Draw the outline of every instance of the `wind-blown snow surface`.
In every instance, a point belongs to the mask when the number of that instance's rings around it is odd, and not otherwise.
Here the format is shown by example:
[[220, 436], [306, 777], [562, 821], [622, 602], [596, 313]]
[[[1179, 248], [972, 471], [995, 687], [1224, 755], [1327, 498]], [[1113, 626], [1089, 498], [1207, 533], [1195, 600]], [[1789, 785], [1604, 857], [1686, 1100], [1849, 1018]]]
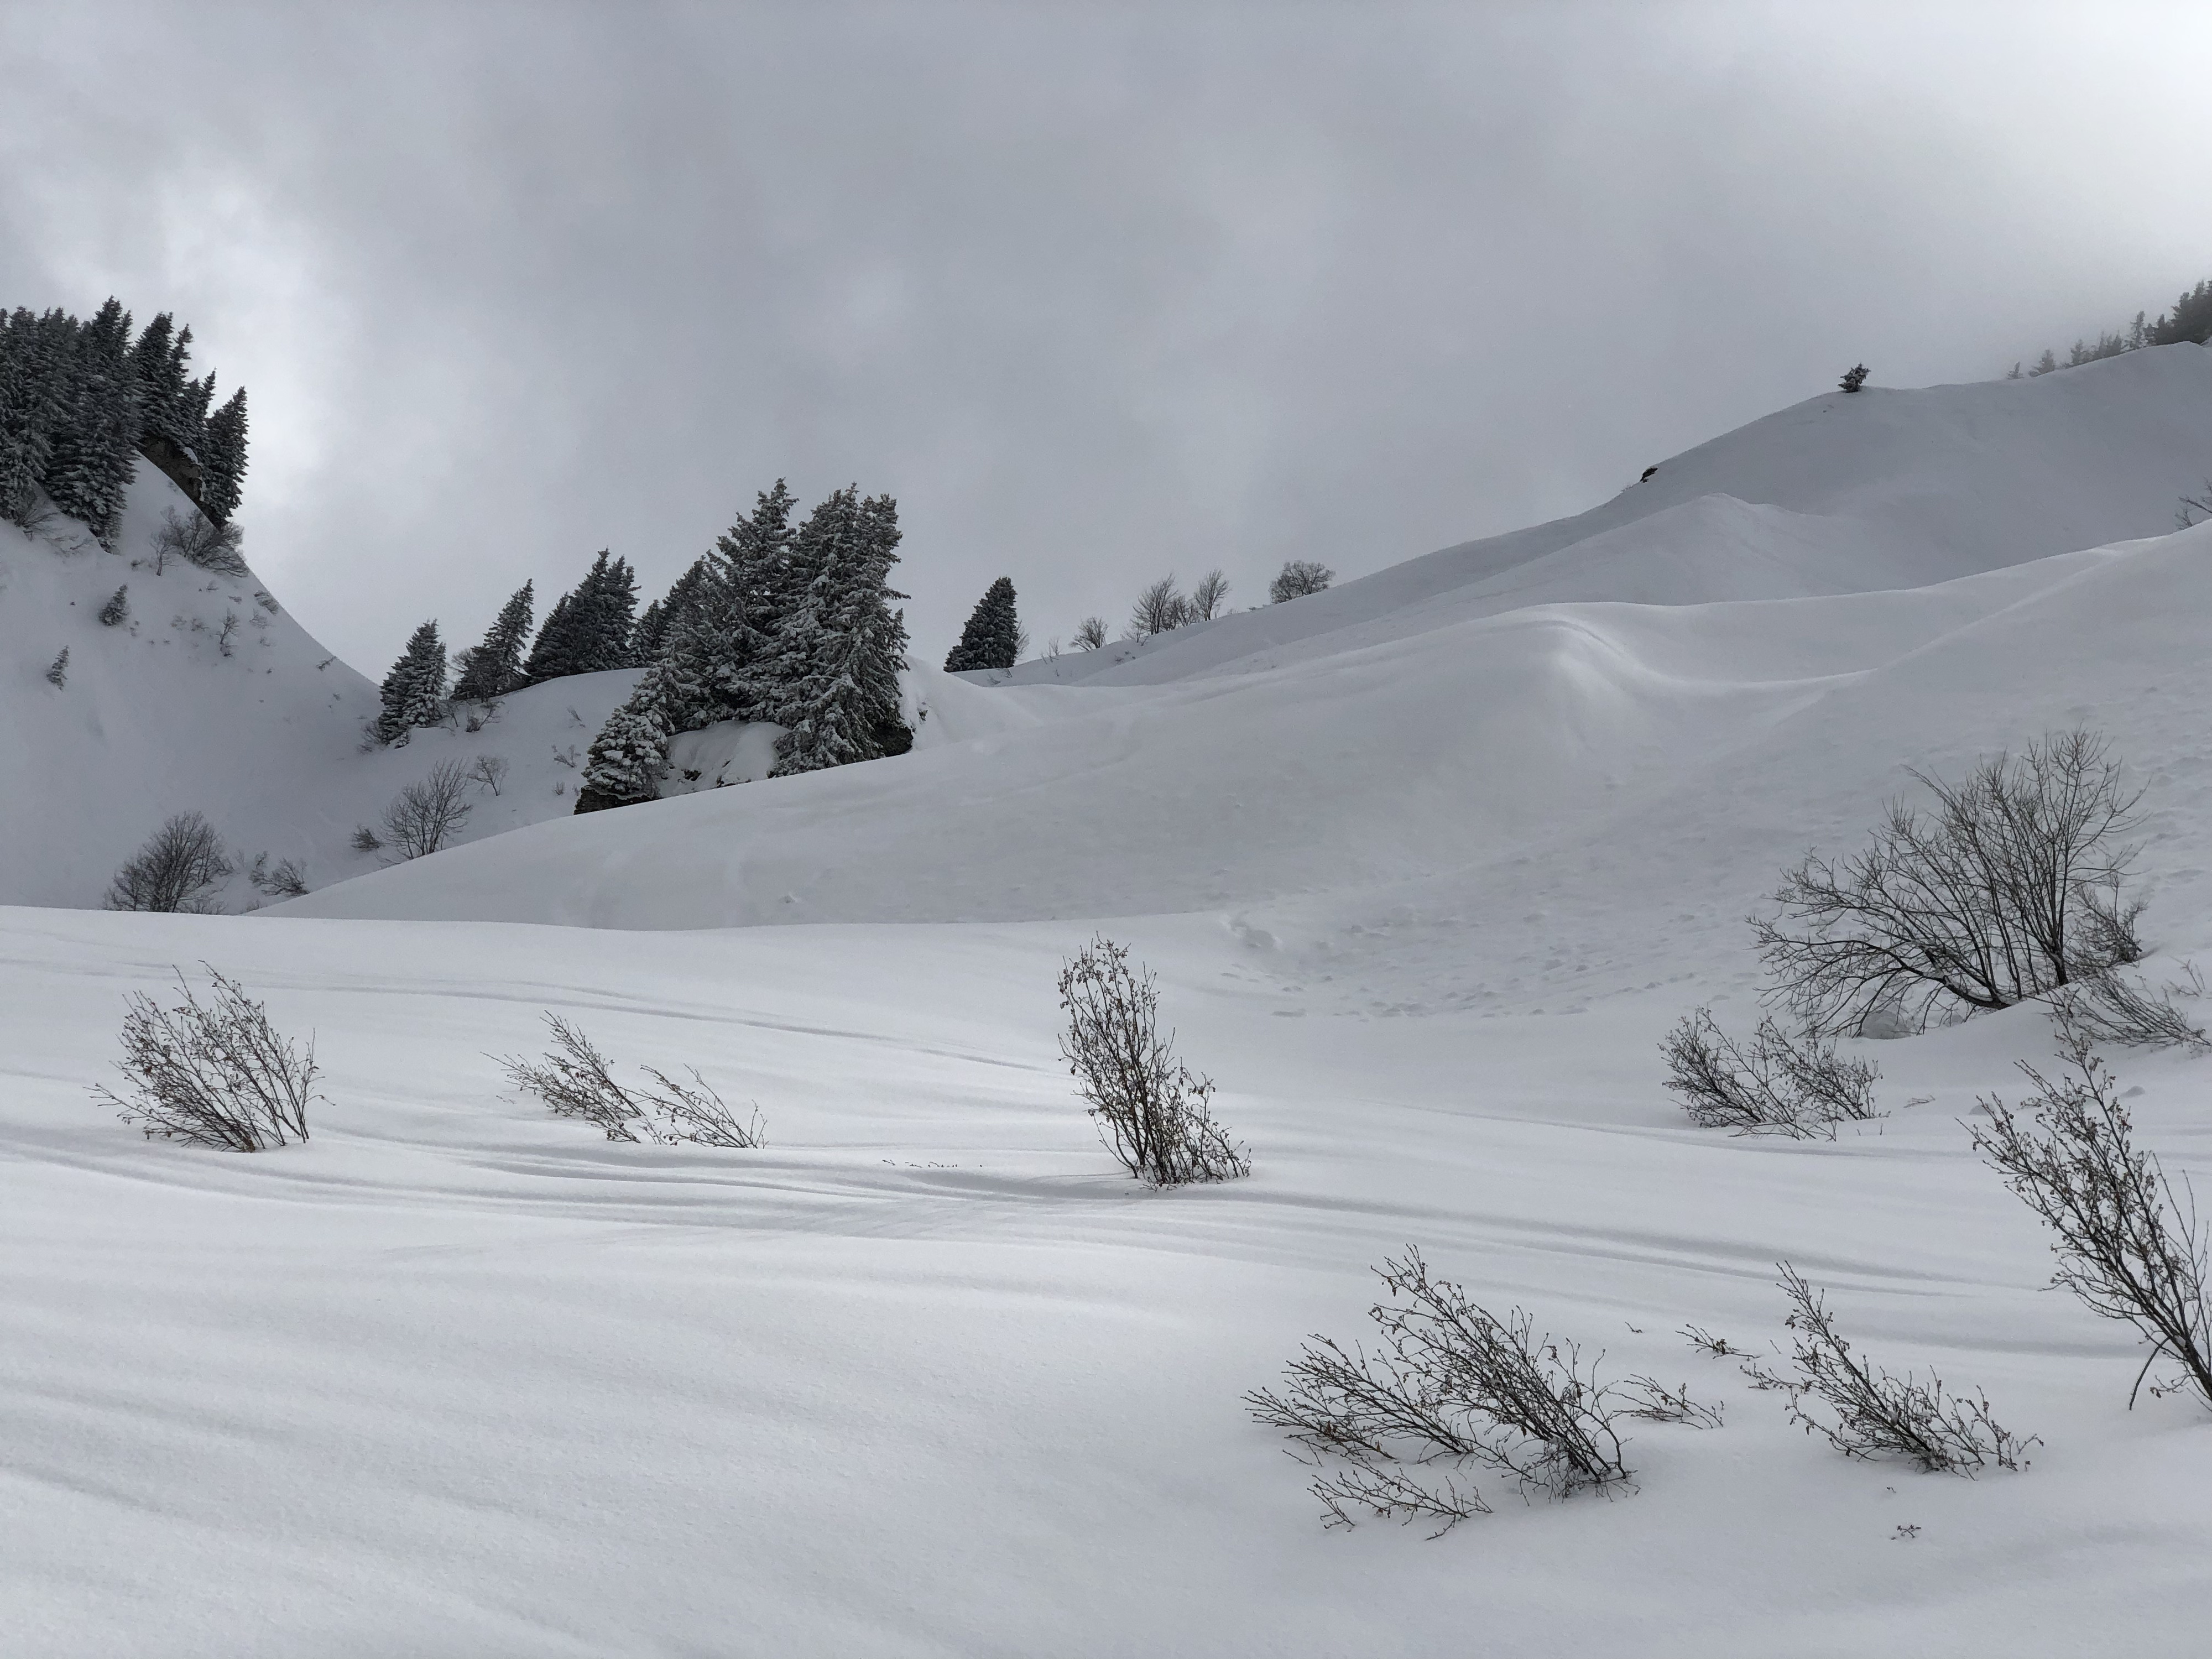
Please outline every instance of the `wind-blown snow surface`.
[[[1658, 1037], [1693, 1005], [1747, 1026], [1756, 986], [1741, 916], [1806, 846], [1854, 846], [1909, 763], [1952, 770], [1993, 746], [2079, 720], [2108, 731], [2142, 783], [2151, 976], [2212, 951], [2211, 528], [2012, 562], [1929, 539], [1936, 586], [1650, 605], [1584, 599], [1497, 611], [1449, 585], [1165, 684], [988, 688], [923, 674], [927, 740], [908, 757], [524, 829], [247, 919], [0, 912], [1, 1149], [0, 1601], [24, 1653], [1793, 1654], [2189, 1652], [2212, 1609], [2212, 1418], [2179, 1395], [2124, 1405], [2141, 1350], [2057, 1293], [2034, 1223], [1972, 1153], [1960, 1118], [2050, 1042], [2035, 1010], [1877, 1045], [1887, 1119], [1832, 1145], [1741, 1141], [1689, 1129], [1659, 1085]], [[1312, 1331], [1361, 1335], [1373, 1263], [1411, 1242], [1472, 1294], [1728, 1407], [1722, 1429], [1638, 1428], [1633, 1493], [1495, 1509], [1437, 1542], [1385, 1524], [1325, 1534], [1298, 1469], [1238, 1407]], [[201, 958], [246, 979], [286, 1030], [315, 1029], [330, 1076], [310, 1145], [251, 1158], [142, 1143], [88, 1102], [127, 993]], [[1691, 1321], [1758, 1349], [1782, 1336], [1778, 1258], [1820, 1282], [1863, 1353], [1984, 1390], [2008, 1427], [2044, 1437], [2028, 1471], [1970, 1481], [1842, 1460], [1674, 1333]], [[1099, 1149], [1056, 1060], [1054, 970], [1097, 925], [1154, 963], [1185, 1054], [1220, 1079], [1217, 1111], [1253, 1148], [1250, 1180], [1167, 1195], [1138, 1190]], [[545, 1008], [577, 1018], [622, 1065], [696, 1066], [732, 1100], [759, 1103], [771, 1144], [750, 1154], [612, 1146], [510, 1095], [489, 1055], [533, 1048]], [[2212, 1181], [2211, 1060], [2116, 1055], [2141, 1133], [2177, 1173]]]

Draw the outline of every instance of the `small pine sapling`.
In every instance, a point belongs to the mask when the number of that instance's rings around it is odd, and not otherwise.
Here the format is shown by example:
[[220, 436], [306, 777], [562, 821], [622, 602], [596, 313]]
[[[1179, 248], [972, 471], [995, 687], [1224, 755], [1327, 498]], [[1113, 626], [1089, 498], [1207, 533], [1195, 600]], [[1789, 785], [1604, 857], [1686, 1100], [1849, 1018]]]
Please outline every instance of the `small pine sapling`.
[[1839, 382], [1839, 391], [1848, 394], [1856, 393], [1861, 390], [1868, 377], [1869, 370], [1863, 362], [1845, 372]]
[[120, 625], [128, 620], [130, 615], [126, 584], [119, 586], [105, 603], [98, 614], [98, 619], [104, 625], [112, 627]]
[[45, 672], [44, 677], [48, 683], [58, 689], [65, 687], [70, 654], [69, 647], [64, 647]]

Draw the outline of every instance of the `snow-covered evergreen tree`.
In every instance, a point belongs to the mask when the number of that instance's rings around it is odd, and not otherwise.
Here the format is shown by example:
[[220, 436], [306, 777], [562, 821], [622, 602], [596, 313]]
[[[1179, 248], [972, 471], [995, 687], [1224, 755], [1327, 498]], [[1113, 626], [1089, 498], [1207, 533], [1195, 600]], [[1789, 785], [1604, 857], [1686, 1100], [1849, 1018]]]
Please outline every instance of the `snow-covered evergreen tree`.
[[895, 501], [886, 495], [860, 501], [855, 485], [836, 493], [816, 508], [795, 540], [794, 553], [814, 574], [805, 594], [776, 641], [776, 678], [786, 689], [772, 718], [790, 728], [778, 742], [774, 775], [784, 775], [905, 752], [913, 736], [900, 714], [898, 675], [906, 668], [903, 613], [891, 610], [890, 600], [906, 597], [890, 588], [888, 579], [900, 538]]
[[435, 620], [421, 624], [383, 682], [380, 690], [382, 708], [376, 727], [377, 737], [386, 744], [398, 740], [413, 727], [436, 724], [442, 718], [447, 667], [445, 653]]
[[40, 322], [25, 308], [0, 319], [0, 517], [20, 524], [30, 514], [50, 459], [56, 402]]
[[671, 670], [664, 662], [648, 668], [631, 696], [613, 712], [589, 749], [574, 811], [580, 814], [654, 799], [667, 765], [672, 729], [668, 707], [672, 689]]
[[216, 525], [226, 524], [240, 504], [247, 461], [247, 419], [246, 391], [242, 386], [216, 411], [207, 417], [199, 448], [202, 477], [200, 505]]
[[945, 662], [945, 671], [953, 672], [982, 669], [1012, 669], [1018, 658], [1020, 632], [1014, 587], [1009, 577], [1002, 576], [993, 582], [973, 611], [959, 641]]
[[534, 684], [565, 676], [633, 665], [630, 647], [635, 627], [635, 579], [627, 562], [602, 550], [578, 587], [559, 599], [540, 630], [524, 668], [525, 683]]
[[76, 329], [70, 389], [53, 435], [52, 451], [42, 483], [61, 512], [82, 521], [104, 546], [112, 542], [129, 484], [134, 477], [139, 425], [137, 383], [130, 368], [131, 317], [112, 296], [91, 321]]
[[737, 515], [729, 531], [717, 538], [712, 580], [702, 580], [694, 599], [695, 618], [680, 637], [708, 702], [707, 720], [769, 720], [783, 689], [774, 672], [777, 642], [799, 596], [794, 564], [795, 534], [789, 520], [797, 501], [780, 478], [770, 490], [757, 492], [753, 513]]
[[460, 653], [458, 662], [459, 672], [452, 694], [456, 701], [489, 701], [503, 696], [524, 684], [523, 653], [530, 635], [534, 604], [534, 583], [528, 580], [506, 601], [480, 644]]

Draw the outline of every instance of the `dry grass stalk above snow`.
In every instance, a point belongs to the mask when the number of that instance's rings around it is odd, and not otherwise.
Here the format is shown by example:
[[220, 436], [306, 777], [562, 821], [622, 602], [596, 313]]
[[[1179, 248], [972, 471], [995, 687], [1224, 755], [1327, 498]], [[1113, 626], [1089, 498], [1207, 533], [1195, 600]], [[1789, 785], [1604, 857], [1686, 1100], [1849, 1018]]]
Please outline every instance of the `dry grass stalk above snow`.
[[[1850, 1344], [1837, 1329], [1822, 1297], [1788, 1262], [1778, 1263], [1782, 1285], [1794, 1305], [1785, 1322], [1795, 1333], [1794, 1376], [1779, 1376], [1749, 1360], [1742, 1371], [1758, 1387], [1786, 1390], [1790, 1419], [1850, 1457], [1868, 1460], [1884, 1455], [1904, 1456], [1927, 1470], [1972, 1475], [1988, 1464], [2015, 1472], [2025, 1465], [2025, 1453], [2039, 1438], [2016, 1437], [1996, 1421], [1985, 1396], [1951, 1394], [1932, 1369], [1924, 1382], [1908, 1373], [1900, 1377], [1852, 1356]], [[1819, 1415], [1804, 1408], [1808, 1398], [1818, 1401], [1831, 1414]]]
[[1916, 770], [1911, 775], [1936, 795], [1935, 811], [1893, 801], [1870, 847], [1836, 866], [1814, 854], [1788, 872], [1774, 896], [1778, 912], [1751, 918], [1759, 951], [1781, 996], [1820, 1034], [1860, 1034], [1881, 1023], [1917, 1030], [1949, 1013], [1999, 1010], [2141, 957], [2135, 925], [2142, 905], [2123, 891], [2137, 848], [2125, 842], [2141, 792], [2127, 793], [2105, 738], [2078, 729], [2045, 735], [2016, 756], [2000, 750], [1956, 785]]
[[1576, 1344], [1535, 1334], [1530, 1316], [1517, 1307], [1502, 1319], [1468, 1300], [1455, 1283], [1431, 1277], [1418, 1249], [1376, 1269], [1391, 1298], [1369, 1310], [1382, 1335], [1376, 1352], [1316, 1334], [1286, 1367], [1284, 1390], [1256, 1389], [1243, 1398], [1258, 1422], [1285, 1430], [1317, 1476], [1310, 1488], [1324, 1505], [1324, 1525], [1351, 1527], [1354, 1512], [1437, 1524], [1436, 1534], [1490, 1507], [1462, 1472], [1469, 1463], [1509, 1476], [1521, 1490], [1557, 1498], [1630, 1480], [1617, 1424], [1624, 1417], [1718, 1427], [1721, 1413], [1642, 1376], [1606, 1385]]
[[238, 983], [210, 967], [214, 995], [203, 1004], [179, 973], [184, 1003], [166, 1010], [142, 994], [131, 997], [123, 1029], [124, 1058], [116, 1064], [130, 1085], [123, 1094], [99, 1085], [94, 1096], [121, 1109], [122, 1121], [140, 1127], [147, 1136], [253, 1152], [307, 1139], [307, 1111], [317, 1072], [312, 1037], [303, 1054], [271, 1029], [262, 1005], [251, 1000]]
[[1106, 1144], [1131, 1175], [1156, 1187], [1227, 1180], [1250, 1174], [1250, 1157], [1210, 1118], [1211, 1079], [1191, 1071], [1173, 1054], [1174, 1033], [1158, 1036], [1156, 978], [1149, 969], [1132, 970], [1127, 947], [1101, 937], [1064, 964], [1059, 981], [1060, 1004], [1068, 1020], [1060, 1039], [1061, 1051]]
[[612, 1078], [607, 1060], [579, 1029], [550, 1012], [544, 1015], [556, 1047], [535, 1062], [518, 1057], [501, 1058], [511, 1080], [519, 1087], [539, 1096], [557, 1115], [580, 1118], [601, 1128], [609, 1140], [636, 1142], [641, 1139], [662, 1145], [684, 1143], [748, 1150], [762, 1145], [763, 1124], [756, 1110], [749, 1121], [740, 1121], [694, 1068], [691, 1085], [678, 1084], [654, 1067], [641, 1066], [660, 1086], [625, 1088]]
[[1871, 1062], [1838, 1057], [1834, 1041], [1810, 1034], [1794, 1040], [1770, 1018], [1762, 1018], [1748, 1050], [1720, 1030], [1708, 1009], [1701, 1008], [1681, 1020], [1661, 1046], [1670, 1072], [1664, 1087], [1679, 1097], [1690, 1119], [1700, 1127], [1723, 1127], [1738, 1133], [1773, 1133], [1802, 1139], [1824, 1133], [1832, 1139], [1838, 1122], [1878, 1118], [1872, 1087], [1881, 1073]]
[[[2069, 1074], [2051, 1079], [2025, 1061], [2019, 1067], [2037, 1090], [2017, 1111], [1995, 1097], [1978, 1103], [1987, 1121], [1973, 1127], [1974, 1146], [2054, 1235], [2051, 1247], [2060, 1263], [2051, 1282], [2071, 1291], [2096, 1315], [2134, 1327], [2152, 1345], [2135, 1387], [2162, 1355], [2179, 1364], [2204, 1403], [2212, 1407], [2212, 1298], [2208, 1297], [2208, 1259], [2212, 1249], [2185, 1179], [2179, 1193], [2154, 1154], [2136, 1149], [2130, 1115], [2110, 1073], [2093, 1053], [2090, 1030], [2069, 1020], [2060, 1009], [2061, 1057]], [[2159, 1393], [2183, 1384], [2154, 1384]]]

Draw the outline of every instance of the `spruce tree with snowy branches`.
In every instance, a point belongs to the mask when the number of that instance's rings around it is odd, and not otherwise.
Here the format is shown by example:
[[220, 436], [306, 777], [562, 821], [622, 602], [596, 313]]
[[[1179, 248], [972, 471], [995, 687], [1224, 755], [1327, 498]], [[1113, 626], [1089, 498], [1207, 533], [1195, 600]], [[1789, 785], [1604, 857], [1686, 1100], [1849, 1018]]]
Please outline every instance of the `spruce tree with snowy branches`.
[[379, 739], [387, 744], [398, 740], [414, 727], [436, 724], [442, 718], [447, 658], [434, 619], [419, 626], [380, 688], [382, 708], [375, 730]]
[[613, 557], [603, 549], [578, 586], [557, 600], [532, 648], [524, 669], [525, 682], [532, 684], [553, 678], [633, 665], [630, 647], [635, 627], [635, 578], [626, 561]]
[[457, 663], [460, 671], [453, 692], [454, 701], [487, 702], [502, 696], [524, 684], [523, 652], [530, 635], [534, 604], [534, 583], [528, 580], [506, 601], [480, 644], [461, 653]]
[[42, 483], [60, 512], [82, 521], [104, 547], [112, 544], [128, 487], [134, 477], [139, 428], [137, 387], [128, 361], [131, 318], [112, 296], [91, 321], [76, 328], [69, 392], [52, 436], [52, 451]]
[[201, 505], [210, 519], [219, 526], [226, 523], [240, 505], [247, 460], [246, 393], [242, 386], [216, 411], [207, 418], [200, 449], [202, 477]]
[[971, 613], [958, 642], [945, 659], [945, 672], [956, 672], [983, 669], [1003, 670], [1013, 668], [1018, 656], [1020, 633], [1014, 587], [1009, 577], [1000, 576], [991, 584]]
[[580, 814], [653, 799], [666, 769], [672, 731], [668, 713], [670, 671], [665, 664], [648, 668], [631, 696], [615, 710], [590, 747], [574, 810]]
[[898, 675], [906, 668], [903, 613], [891, 610], [889, 600], [906, 597], [890, 588], [888, 580], [900, 537], [895, 501], [886, 495], [861, 500], [852, 485], [818, 505], [796, 538], [794, 556], [814, 572], [805, 594], [777, 641], [776, 673], [784, 700], [769, 717], [790, 728], [778, 742], [773, 775], [785, 775], [905, 752], [913, 737], [900, 713]]

